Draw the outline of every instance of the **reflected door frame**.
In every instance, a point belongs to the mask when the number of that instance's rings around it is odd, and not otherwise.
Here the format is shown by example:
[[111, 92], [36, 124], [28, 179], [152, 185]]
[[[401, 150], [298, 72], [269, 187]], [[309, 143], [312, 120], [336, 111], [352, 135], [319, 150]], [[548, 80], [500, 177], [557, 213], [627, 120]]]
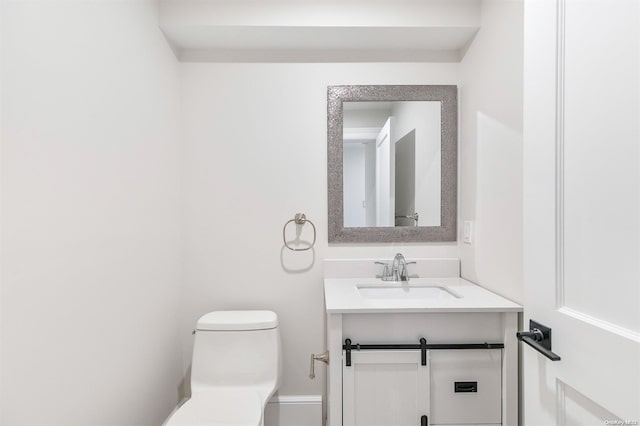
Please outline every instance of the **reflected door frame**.
[[394, 219], [395, 213], [395, 154], [394, 145], [392, 142], [392, 117], [389, 117], [376, 139], [376, 226], [381, 226], [392, 227], [396, 225]]

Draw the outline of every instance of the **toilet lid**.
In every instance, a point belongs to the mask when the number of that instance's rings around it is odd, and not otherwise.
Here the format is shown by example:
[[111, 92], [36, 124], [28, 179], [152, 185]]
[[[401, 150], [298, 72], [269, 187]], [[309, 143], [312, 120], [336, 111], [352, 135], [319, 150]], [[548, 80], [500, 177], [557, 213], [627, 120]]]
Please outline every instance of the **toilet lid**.
[[274, 312], [262, 310], [263, 311], [215, 311], [204, 315], [197, 321], [196, 330], [223, 331], [235, 331], [272, 329], [278, 327], [278, 317]]
[[209, 391], [201, 391], [195, 394], [176, 411], [164, 425], [168, 426], [259, 426], [262, 418], [262, 405], [258, 395], [254, 390], [221, 389]]

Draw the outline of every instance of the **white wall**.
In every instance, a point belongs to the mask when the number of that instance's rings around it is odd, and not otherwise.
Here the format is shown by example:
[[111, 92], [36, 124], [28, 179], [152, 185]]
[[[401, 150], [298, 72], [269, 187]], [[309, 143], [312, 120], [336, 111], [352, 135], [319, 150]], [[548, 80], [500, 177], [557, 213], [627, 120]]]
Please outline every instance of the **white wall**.
[[[351, 84], [458, 84], [458, 64], [220, 64], [186, 63], [181, 67], [186, 151], [185, 170], [186, 248], [185, 255], [184, 312], [180, 323], [186, 371], [192, 348], [190, 332], [198, 316], [215, 309], [252, 308], [271, 308], [280, 315], [284, 351], [284, 378], [280, 394], [320, 394], [322, 390], [322, 366], [315, 381], [308, 379], [309, 354], [324, 351], [324, 309], [322, 283], [322, 258], [382, 257], [391, 259], [398, 250], [410, 257], [458, 257], [458, 244], [411, 244], [327, 245], [327, 174], [326, 92], [328, 85]], [[297, 212], [305, 212], [319, 229], [315, 252], [293, 252], [282, 249], [282, 225]]]
[[519, 0], [483, 0], [481, 4], [482, 20], [481, 28], [462, 61], [459, 94], [460, 122], [460, 189], [459, 226], [462, 230], [463, 220], [473, 220], [475, 229], [474, 242], [470, 245], [460, 242], [460, 255], [462, 263], [462, 276], [517, 302], [522, 302], [522, 136], [523, 2]]
[[151, 1], [3, 1], [2, 44], [2, 359], [2, 425], [158, 425], [177, 403], [181, 374], [176, 318], [179, 304], [180, 259], [179, 158], [181, 154], [177, 136], [177, 63], [157, 27], [156, 10]]
[[[226, 64], [184, 63], [178, 67], [158, 29], [152, 2], [68, 2], [4, 2], [2, 29], [2, 424], [159, 424], [174, 405], [191, 357], [193, 324], [200, 315], [215, 309], [268, 308], [280, 314], [286, 371], [280, 394], [320, 394], [323, 380], [308, 380], [309, 353], [324, 351], [322, 258], [391, 257], [398, 251], [414, 257], [463, 257], [463, 275], [516, 300], [520, 300], [520, 211], [521, 1], [483, 1], [483, 28], [461, 64], [410, 63], [394, 64]], [[327, 245], [326, 140], [326, 86], [340, 84], [460, 84], [461, 139], [460, 224], [465, 217], [477, 220], [476, 244]], [[292, 253], [282, 248], [282, 224], [302, 210], [319, 228], [315, 251]], [[184, 125], [184, 153], [177, 134], [180, 119]], [[185, 223], [185, 245], [181, 252], [180, 223]]]

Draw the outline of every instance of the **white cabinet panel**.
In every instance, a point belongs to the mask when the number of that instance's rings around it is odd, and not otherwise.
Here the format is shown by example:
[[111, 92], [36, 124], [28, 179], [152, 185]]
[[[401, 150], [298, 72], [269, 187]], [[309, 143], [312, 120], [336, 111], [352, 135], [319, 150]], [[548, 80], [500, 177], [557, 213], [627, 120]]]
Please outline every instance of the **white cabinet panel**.
[[429, 367], [421, 365], [421, 351], [378, 351], [351, 351], [351, 367], [346, 367], [346, 357], [343, 353], [343, 426], [413, 426], [420, 425], [420, 416], [428, 415], [429, 395]]
[[430, 402], [431, 412], [430, 421], [431, 425], [442, 424], [501, 424], [501, 364], [502, 352], [499, 348], [494, 350], [436, 350], [430, 351], [429, 361], [430, 365]]

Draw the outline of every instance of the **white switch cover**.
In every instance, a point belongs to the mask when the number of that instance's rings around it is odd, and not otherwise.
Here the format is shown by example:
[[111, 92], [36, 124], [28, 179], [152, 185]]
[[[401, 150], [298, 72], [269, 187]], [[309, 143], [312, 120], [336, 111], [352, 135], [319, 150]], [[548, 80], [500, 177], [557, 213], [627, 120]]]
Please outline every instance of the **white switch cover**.
[[472, 244], [473, 240], [473, 222], [471, 221], [464, 221], [463, 228], [463, 242], [468, 244]]

